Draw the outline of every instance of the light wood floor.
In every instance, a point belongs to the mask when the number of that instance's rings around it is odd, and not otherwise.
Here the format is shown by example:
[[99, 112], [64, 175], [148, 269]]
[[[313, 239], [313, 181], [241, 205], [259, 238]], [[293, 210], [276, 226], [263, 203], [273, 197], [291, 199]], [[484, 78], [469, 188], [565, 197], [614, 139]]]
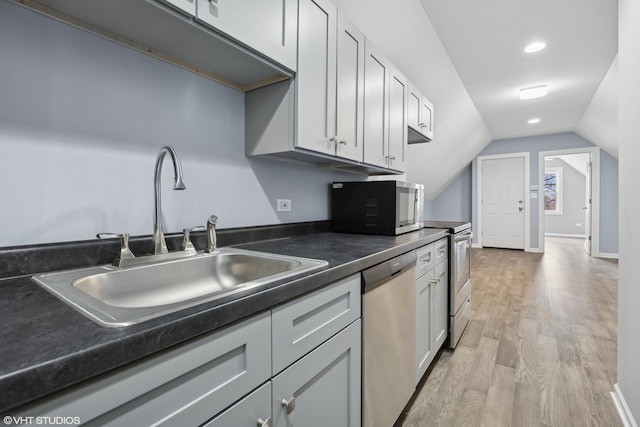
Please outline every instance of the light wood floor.
[[403, 422], [397, 424], [404, 427], [443, 426], [512, 426], [516, 427], [621, 426], [610, 395], [616, 379], [617, 329], [617, 262], [589, 257], [583, 252], [581, 239], [547, 238], [545, 255], [498, 249], [473, 249], [472, 254], [472, 319], [455, 352], [444, 351], [417, 396]]

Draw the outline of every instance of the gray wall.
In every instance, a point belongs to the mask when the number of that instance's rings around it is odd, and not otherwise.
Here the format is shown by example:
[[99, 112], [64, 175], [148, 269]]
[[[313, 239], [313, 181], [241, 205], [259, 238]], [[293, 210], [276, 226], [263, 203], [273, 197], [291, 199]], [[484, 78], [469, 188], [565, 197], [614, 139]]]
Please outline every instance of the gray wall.
[[425, 220], [458, 221], [471, 221], [471, 201], [472, 189], [471, 164], [468, 164], [454, 179], [434, 200], [425, 200], [425, 212], [424, 216]]
[[[526, 152], [530, 152], [530, 179], [533, 186], [538, 180], [538, 155], [540, 151], [547, 151], [591, 147], [595, 146], [588, 141], [574, 133], [566, 133], [492, 141], [478, 156]], [[601, 150], [600, 180], [601, 192], [600, 227], [600, 253], [618, 253], [618, 234], [611, 231], [617, 229], [618, 223], [617, 185], [618, 161], [605, 152]], [[531, 248], [539, 248], [538, 235], [538, 205], [532, 205], [530, 210], [531, 214], [530, 233], [530, 242]], [[476, 194], [477, 184], [477, 156], [472, 163], [472, 221], [475, 225], [477, 218], [477, 208]], [[541, 198], [527, 200], [540, 202]]]
[[[583, 208], [585, 206], [586, 176], [582, 174], [562, 160], [558, 158], [545, 162], [545, 167], [558, 167], [562, 168], [562, 180], [561, 184], [562, 204], [562, 215], [556, 215], [549, 214], [545, 215], [545, 233], [550, 233], [576, 235], [584, 236], [585, 230], [585, 216]], [[544, 192], [539, 191], [541, 198]], [[575, 224], [581, 224], [579, 227]]]
[[619, 22], [619, 152], [620, 166], [620, 252], [618, 284], [618, 353], [617, 374], [619, 387], [636, 421], [640, 423], [640, 370], [637, 363], [640, 358], [640, 341], [638, 337], [637, 326], [640, 322], [640, 261], [640, 245], [640, 223], [637, 216], [640, 211], [640, 198], [638, 198], [638, 184], [640, 180], [640, 169], [636, 163], [640, 156], [640, 145], [637, 140], [640, 133], [640, 86], [638, 78], [640, 74], [640, 29], [640, 2], [633, 0], [618, 0]]
[[[244, 155], [244, 94], [148, 56], [4, 1], [0, 1], [0, 101], [0, 180], [3, 184], [0, 188], [0, 247], [48, 242], [91, 239], [98, 231], [129, 232], [134, 235], [150, 234], [152, 230], [153, 200], [153, 169], [157, 152], [164, 145], [173, 145], [181, 157], [187, 189], [180, 192], [170, 191], [173, 172], [169, 161], [165, 159], [162, 196], [167, 230], [172, 232], [203, 223], [211, 212], [220, 216], [220, 228], [329, 219], [328, 182], [359, 177], [263, 160], [248, 159]], [[276, 213], [276, 198], [292, 198], [292, 213]]]

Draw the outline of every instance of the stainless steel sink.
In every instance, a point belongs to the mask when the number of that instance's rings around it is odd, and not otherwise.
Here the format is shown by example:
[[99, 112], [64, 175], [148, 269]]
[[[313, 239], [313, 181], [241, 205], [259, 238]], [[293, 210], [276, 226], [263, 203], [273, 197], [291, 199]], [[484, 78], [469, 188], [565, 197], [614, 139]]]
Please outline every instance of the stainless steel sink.
[[321, 268], [327, 265], [326, 261], [226, 248], [210, 254], [199, 254], [189, 258], [125, 268], [103, 266], [36, 275], [32, 277], [34, 281], [91, 319], [104, 326], [111, 327], [131, 325], [192, 306], [298, 274]]

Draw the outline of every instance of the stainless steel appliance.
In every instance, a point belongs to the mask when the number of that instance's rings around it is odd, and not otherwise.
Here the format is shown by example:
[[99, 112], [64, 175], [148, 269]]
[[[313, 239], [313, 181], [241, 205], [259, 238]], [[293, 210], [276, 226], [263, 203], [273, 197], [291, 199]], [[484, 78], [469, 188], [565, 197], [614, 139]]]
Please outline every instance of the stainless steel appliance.
[[420, 229], [422, 225], [424, 198], [424, 186], [420, 184], [415, 184], [398, 181], [363, 181], [359, 182], [333, 182], [331, 196], [331, 230], [338, 232], [347, 232], [369, 234], [396, 235]]
[[449, 299], [450, 303], [449, 312], [449, 336], [450, 348], [455, 348], [470, 319], [471, 287], [470, 273], [471, 269], [471, 241], [472, 237], [471, 224], [467, 222], [428, 221], [424, 223], [425, 228], [435, 228], [448, 229], [450, 233], [449, 243], [450, 251], [449, 264], [450, 274]]
[[415, 273], [416, 257], [415, 250], [366, 270], [362, 272], [364, 286], [363, 301], [363, 409], [362, 427], [391, 427], [400, 415], [415, 390]]

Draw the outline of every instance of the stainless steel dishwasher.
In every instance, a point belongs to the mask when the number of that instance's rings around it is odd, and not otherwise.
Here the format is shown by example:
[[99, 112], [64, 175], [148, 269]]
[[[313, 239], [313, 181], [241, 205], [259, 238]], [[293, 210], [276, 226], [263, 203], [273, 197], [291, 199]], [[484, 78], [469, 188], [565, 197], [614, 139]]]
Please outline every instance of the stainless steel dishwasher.
[[415, 275], [416, 255], [414, 250], [405, 254], [366, 270], [362, 273], [364, 286], [363, 303], [363, 427], [392, 427], [415, 390]]

